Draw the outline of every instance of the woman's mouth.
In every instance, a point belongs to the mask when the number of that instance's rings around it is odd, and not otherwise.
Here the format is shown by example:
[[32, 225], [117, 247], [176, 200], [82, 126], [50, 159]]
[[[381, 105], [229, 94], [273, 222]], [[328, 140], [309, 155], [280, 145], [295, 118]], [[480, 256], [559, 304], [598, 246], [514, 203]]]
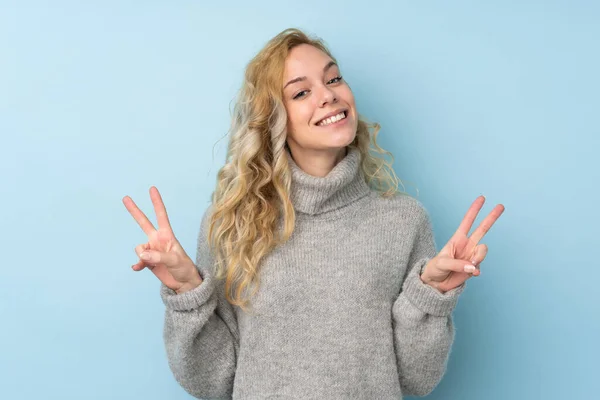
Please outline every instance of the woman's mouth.
[[318, 122], [316, 125], [320, 127], [339, 126], [345, 123], [347, 119], [348, 113], [348, 111], [343, 111], [338, 114], [334, 116], [324, 119]]

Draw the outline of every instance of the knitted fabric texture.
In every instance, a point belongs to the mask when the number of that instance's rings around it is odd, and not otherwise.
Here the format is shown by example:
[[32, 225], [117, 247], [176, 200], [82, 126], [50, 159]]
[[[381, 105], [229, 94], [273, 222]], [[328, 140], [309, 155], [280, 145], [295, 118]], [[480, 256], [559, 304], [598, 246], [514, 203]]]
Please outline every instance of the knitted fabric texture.
[[399, 399], [407, 395], [425, 396], [435, 388], [445, 372], [454, 336], [452, 313], [465, 284], [443, 294], [420, 280], [421, 270], [437, 252], [429, 215], [419, 200], [403, 193], [385, 199], [367, 186], [360, 170], [360, 151], [350, 147], [347, 154], [326, 177], [312, 177], [300, 169], [288, 153], [293, 178], [291, 196], [296, 212], [296, 225], [291, 239], [266, 256], [261, 263], [259, 291], [251, 300], [249, 313], [227, 303], [224, 293], [224, 282], [213, 277], [215, 263], [207, 242], [208, 218], [211, 206], [204, 212], [198, 237], [196, 263], [204, 282], [194, 289], [179, 295], [161, 283], [160, 295], [165, 305], [164, 338], [169, 365], [176, 380], [191, 395], [203, 399]]

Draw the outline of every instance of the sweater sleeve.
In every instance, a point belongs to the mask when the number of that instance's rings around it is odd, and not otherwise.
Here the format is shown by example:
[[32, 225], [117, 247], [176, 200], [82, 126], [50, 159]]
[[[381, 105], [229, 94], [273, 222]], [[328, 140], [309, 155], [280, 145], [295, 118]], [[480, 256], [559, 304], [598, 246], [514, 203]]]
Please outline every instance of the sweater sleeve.
[[393, 305], [392, 312], [394, 331], [394, 340], [399, 371], [400, 384], [404, 395], [424, 396], [432, 392], [441, 380], [445, 371], [454, 337], [454, 327], [451, 315], [464, 288], [464, 284], [443, 294], [436, 289], [422, 282], [419, 276], [427, 262], [437, 254], [435, 241], [429, 215], [421, 203], [417, 202], [417, 228], [401, 291]]
[[160, 294], [166, 308], [163, 335], [169, 366], [176, 380], [188, 393], [197, 398], [214, 399], [231, 398], [239, 348], [239, 336], [236, 316], [231, 304], [226, 301], [224, 294], [224, 281], [214, 279], [213, 257], [209, 249], [208, 238], [209, 206], [202, 219], [197, 245], [196, 265], [203, 280], [199, 286], [189, 291], [179, 294], [161, 283]]

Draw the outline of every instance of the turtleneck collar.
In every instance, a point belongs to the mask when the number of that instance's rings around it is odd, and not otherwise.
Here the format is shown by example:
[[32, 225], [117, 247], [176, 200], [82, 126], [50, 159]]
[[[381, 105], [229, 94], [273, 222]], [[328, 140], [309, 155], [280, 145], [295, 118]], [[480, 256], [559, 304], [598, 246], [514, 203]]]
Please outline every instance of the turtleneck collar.
[[315, 215], [338, 209], [351, 203], [363, 197], [369, 193], [370, 189], [363, 177], [360, 166], [361, 162], [361, 153], [356, 147], [348, 147], [348, 151], [345, 157], [324, 177], [315, 177], [308, 174], [295, 163], [288, 151], [286, 151], [292, 174], [291, 200], [296, 211], [311, 215]]

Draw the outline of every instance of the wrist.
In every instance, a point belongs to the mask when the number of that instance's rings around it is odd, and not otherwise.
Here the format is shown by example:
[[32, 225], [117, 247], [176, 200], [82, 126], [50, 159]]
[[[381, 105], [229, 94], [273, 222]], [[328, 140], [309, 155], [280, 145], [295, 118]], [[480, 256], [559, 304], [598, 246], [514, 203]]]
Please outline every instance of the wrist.
[[421, 281], [422, 282], [427, 285], [432, 287], [439, 291], [439, 292], [443, 294], [446, 292], [439, 288], [439, 283], [430, 279], [422, 274], [420, 274], [419, 277]]
[[181, 285], [181, 287], [176, 290], [176, 294], [181, 294], [194, 289], [200, 285], [203, 281], [200, 277], [198, 273], [198, 276], [195, 277], [189, 281]]

